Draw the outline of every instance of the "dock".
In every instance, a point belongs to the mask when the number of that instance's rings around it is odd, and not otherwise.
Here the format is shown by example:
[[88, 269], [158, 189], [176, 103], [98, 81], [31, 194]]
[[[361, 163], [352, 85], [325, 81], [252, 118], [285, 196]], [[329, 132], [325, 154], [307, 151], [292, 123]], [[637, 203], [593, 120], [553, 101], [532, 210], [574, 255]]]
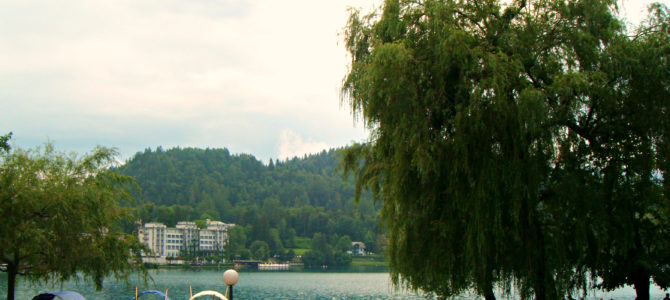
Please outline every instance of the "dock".
[[258, 270], [267, 271], [273, 271], [288, 270], [290, 269], [290, 265], [288, 264], [258, 264]]

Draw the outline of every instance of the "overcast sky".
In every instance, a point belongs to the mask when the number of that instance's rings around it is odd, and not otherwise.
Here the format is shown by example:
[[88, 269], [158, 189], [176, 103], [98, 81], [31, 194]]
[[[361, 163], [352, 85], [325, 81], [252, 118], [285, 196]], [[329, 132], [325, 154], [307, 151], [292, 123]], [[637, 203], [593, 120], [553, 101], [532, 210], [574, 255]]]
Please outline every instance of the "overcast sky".
[[[59, 150], [85, 153], [97, 145], [117, 147], [125, 160], [144, 148], [198, 147], [227, 148], [233, 153], [249, 153], [266, 162], [270, 158], [287, 158], [365, 140], [367, 134], [361, 123], [354, 123], [347, 106], [340, 106], [339, 89], [349, 61], [339, 35], [347, 19], [347, 7], [372, 8], [382, 0], [249, 0], [196, 0], [58, 1], [0, 0], [0, 135], [13, 130], [13, 145], [25, 148], [38, 146], [50, 139]], [[648, 1], [625, 0], [621, 11], [633, 22], [640, 22]]]

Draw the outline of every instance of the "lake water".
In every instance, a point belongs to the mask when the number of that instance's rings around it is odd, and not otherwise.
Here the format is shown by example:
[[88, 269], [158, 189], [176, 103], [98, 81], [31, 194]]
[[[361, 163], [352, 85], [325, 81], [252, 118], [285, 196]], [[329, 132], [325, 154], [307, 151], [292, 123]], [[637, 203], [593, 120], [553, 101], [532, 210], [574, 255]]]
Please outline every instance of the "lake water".
[[[382, 272], [251, 272], [241, 271], [239, 281], [234, 290], [234, 299], [401, 299], [431, 299], [413, 293], [394, 290], [390, 282], [388, 273]], [[103, 291], [96, 291], [92, 285], [85, 282], [66, 282], [62, 287], [32, 286], [23, 280], [18, 283], [17, 299], [28, 300], [41, 292], [52, 290], [76, 290], [89, 300], [96, 299], [133, 299], [136, 284], [140, 286], [140, 290], [164, 290], [169, 287], [169, 297], [174, 300], [189, 299], [189, 286], [193, 286], [193, 294], [205, 290], [215, 290], [225, 294], [225, 287], [222, 281], [223, 270], [156, 270], [150, 272], [155, 283], [146, 285], [136, 278], [131, 278], [130, 285], [110, 279], [105, 281]], [[625, 288], [609, 293], [590, 294], [586, 299], [635, 299], [635, 294], [631, 288]], [[6, 274], [2, 273], [0, 277], [0, 299], [6, 298]], [[664, 292], [654, 286], [651, 291], [652, 299], [663, 299]], [[142, 300], [153, 300], [161, 298], [151, 295], [141, 297]], [[464, 295], [455, 299], [479, 299], [476, 297]], [[207, 297], [197, 299], [212, 299]]]

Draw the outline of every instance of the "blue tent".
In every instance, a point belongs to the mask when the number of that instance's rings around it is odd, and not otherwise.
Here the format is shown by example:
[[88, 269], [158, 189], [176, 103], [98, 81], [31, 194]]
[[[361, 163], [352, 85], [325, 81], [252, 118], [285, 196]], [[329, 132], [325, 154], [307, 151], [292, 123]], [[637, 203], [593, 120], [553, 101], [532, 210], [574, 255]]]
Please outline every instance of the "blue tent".
[[34, 297], [32, 300], [59, 300], [57, 299], [64, 300], [86, 300], [83, 296], [78, 293], [69, 291], [61, 291], [57, 292], [49, 292], [40, 294]]

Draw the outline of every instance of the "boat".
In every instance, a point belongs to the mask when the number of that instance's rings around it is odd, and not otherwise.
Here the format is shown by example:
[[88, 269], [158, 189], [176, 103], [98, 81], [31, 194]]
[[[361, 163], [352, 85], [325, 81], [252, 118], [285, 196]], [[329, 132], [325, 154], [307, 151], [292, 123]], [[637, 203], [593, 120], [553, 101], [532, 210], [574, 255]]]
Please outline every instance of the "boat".
[[60, 300], [86, 300], [83, 296], [76, 292], [70, 291], [59, 291], [55, 292], [48, 292], [40, 294], [32, 298], [32, 300]]

